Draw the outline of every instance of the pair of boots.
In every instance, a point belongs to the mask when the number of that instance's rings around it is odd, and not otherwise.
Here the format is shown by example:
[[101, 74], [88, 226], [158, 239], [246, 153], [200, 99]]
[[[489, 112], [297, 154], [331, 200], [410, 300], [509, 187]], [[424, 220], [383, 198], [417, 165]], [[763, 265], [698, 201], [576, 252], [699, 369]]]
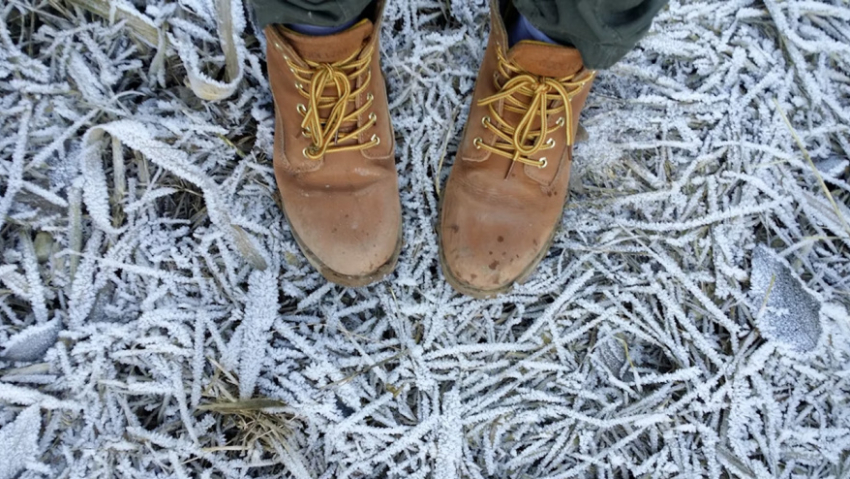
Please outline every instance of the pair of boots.
[[[379, 0], [370, 17], [342, 32], [327, 36], [307, 36], [278, 25], [266, 26], [268, 71], [275, 104], [274, 168], [284, 210], [296, 241], [311, 264], [328, 280], [346, 286], [362, 286], [379, 280], [394, 269], [402, 246], [402, 223], [394, 151], [394, 137], [379, 59], [379, 35], [383, 2]], [[574, 48], [534, 41], [521, 41], [510, 47], [502, 13], [496, 0], [491, 1], [491, 30], [467, 122], [455, 162], [443, 194], [439, 224], [440, 260], [445, 279], [459, 292], [476, 297], [492, 297], [527, 279], [548, 251], [566, 202], [572, 153], [580, 113], [596, 73], [583, 67], [580, 53]]]

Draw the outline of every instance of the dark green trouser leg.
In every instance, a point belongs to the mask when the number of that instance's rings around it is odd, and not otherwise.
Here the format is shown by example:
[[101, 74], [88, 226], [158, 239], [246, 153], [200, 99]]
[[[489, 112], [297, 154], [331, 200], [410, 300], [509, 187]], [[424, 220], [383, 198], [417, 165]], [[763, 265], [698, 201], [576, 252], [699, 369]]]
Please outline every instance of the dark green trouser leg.
[[653, 18], [666, 4], [668, 0], [514, 0], [515, 8], [527, 18], [529, 22], [552, 39], [560, 43], [573, 45], [581, 52], [585, 65], [592, 69], [601, 69], [608, 68], [628, 53], [649, 29]]
[[373, 0], [251, 0], [259, 22], [264, 26], [270, 24], [303, 24], [315, 26], [337, 26], [356, 19]]
[[[574, 45], [582, 54], [585, 64], [590, 68], [597, 69], [608, 68], [632, 49], [649, 28], [653, 18], [668, 0], [513, 0], [516, 9], [527, 18], [529, 22], [557, 42]], [[295, 23], [319, 26], [337, 26], [357, 18], [373, 0], [252, 0], [259, 22], [264, 25], [275, 23]]]

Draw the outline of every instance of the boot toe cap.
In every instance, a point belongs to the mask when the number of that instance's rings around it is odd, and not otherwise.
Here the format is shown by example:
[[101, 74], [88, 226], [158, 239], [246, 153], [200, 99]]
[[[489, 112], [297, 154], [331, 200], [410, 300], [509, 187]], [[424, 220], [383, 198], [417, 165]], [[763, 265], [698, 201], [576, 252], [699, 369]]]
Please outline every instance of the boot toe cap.
[[334, 207], [316, 209], [311, 213], [294, 214], [290, 216], [290, 222], [304, 252], [325, 277], [336, 282], [342, 282], [346, 279], [355, 280], [345, 285], [349, 286], [360, 285], [356, 278], [369, 277], [384, 268], [396, 258], [400, 236], [400, 205], [380, 198], [347, 197], [349, 198], [327, 201]]
[[448, 273], [465, 288], [485, 294], [502, 291], [521, 279], [535, 266], [549, 239], [540, 237], [534, 233], [542, 231], [541, 227], [536, 227], [521, 216], [503, 212], [491, 215], [485, 214], [477, 215], [458, 211], [453, 214], [447, 214], [441, 228], [441, 244], [444, 263]]

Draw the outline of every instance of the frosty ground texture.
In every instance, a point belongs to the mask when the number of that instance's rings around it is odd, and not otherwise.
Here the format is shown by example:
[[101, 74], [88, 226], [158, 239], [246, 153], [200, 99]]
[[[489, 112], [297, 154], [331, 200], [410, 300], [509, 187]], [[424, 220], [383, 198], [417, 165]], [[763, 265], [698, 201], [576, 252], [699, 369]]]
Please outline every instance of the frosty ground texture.
[[271, 164], [273, 109], [264, 70], [263, 40], [239, 0], [6, 0], [0, 11], [0, 478], [199, 477], [389, 478], [846, 477], [850, 474], [850, 209], [850, 8], [845, 1], [673, 1], [638, 48], [611, 71], [601, 73], [581, 120], [591, 138], [578, 146], [571, 200], [553, 248], [532, 280], [497, 300], [477, 301], [454, 294], [439, 272], [435, 229], [439, 195], [457, 146], [486, 36], [487, 7], [482, 0], [391, 0], [382, 32], [382, 52], [397, 140], [405, 242], [397, 272], [377, 285], [354, 290], [329, 285], [305, 262], [279, 210]]

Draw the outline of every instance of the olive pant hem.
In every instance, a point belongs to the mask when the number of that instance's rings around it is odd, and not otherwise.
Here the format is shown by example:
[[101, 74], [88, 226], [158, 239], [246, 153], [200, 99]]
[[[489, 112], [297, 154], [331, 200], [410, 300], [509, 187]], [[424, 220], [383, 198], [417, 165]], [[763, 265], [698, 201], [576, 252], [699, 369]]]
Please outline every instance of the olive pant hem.
[[[669, 0], [514, 0], [514, 7], [533, 25], [558, 43], [575, 46], [580, 52], [587, 67], [593, 69], [604, 69], [610, 67], [628, 53], [650, 28], [652, 20]], [[358, 18], [373, 0], [251, 0], [259, 22], [263, 25], [272, 24], [305, 24], [319, 26], [336, 26]]]

